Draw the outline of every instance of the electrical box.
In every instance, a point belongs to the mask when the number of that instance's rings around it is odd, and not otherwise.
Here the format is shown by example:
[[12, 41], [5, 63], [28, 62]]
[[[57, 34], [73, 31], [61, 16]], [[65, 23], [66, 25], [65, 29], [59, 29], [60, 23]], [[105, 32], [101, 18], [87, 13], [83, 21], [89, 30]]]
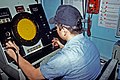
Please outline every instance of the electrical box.
[[96, 14], [100, 13], [99, 12], [100, 2], [100, 0], [88, 0], [88, 2], [87, 13]]

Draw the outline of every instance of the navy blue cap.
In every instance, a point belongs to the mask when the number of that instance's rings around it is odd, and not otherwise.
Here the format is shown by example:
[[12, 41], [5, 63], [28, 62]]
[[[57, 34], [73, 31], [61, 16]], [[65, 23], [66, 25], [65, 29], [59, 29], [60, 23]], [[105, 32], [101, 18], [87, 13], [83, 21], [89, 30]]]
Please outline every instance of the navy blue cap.
[[77, 26], [78, 21], [81, 21], [82, 17], [79, 11], [77, 11], [79, 10], [74, 7], [70, 5], [60, 5], [57, 10], [55, 16], [49, 19], [49, 23], [52, 24], [58, 23], [63, 24], [69, 26]]

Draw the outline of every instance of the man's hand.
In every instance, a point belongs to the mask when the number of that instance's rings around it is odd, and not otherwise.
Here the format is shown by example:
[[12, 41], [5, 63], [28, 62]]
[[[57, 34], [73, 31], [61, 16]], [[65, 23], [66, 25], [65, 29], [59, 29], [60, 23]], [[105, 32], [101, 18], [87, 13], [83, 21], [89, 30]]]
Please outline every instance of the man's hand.
[[15, 55], [17, 54], [15, 53], [19, 53], [19, 48], [15, 43], [15, 42], [8, 41], [6, 44], [6, 50], [7, 54], [17, 62], [17, 55], [20, 56], [19, 54]]
[[58, 38], [54, 38], [52, 41], [52, 44], [53, 46], [63, 48], [64, 46], [59, 40]]

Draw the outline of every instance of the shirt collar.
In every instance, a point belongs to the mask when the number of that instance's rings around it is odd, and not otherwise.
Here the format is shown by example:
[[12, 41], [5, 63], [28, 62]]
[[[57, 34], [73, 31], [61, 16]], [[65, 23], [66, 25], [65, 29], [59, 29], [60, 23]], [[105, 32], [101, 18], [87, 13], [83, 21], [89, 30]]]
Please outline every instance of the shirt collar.
[[69, 40], [67, 41], [66, 45], [71, 44], [69, 43], [74, 43], [75, 41], [79, 39], [79, 40], [84, 37], [83, 33], [79, 34], [75, 36]]

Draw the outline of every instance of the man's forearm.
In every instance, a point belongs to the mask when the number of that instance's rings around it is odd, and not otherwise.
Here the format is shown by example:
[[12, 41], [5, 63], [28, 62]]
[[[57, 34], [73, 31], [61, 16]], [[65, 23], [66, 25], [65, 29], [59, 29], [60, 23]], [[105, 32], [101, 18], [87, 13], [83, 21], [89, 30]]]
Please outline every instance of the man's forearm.
[[32, 66], [29, 62], [19, 55], [18, 60], [18, 62], [17, 62], [19, 66], [25, 74], [30, 80], [39, 80], [44, 79], [44, 78], [41, 72], [40, 73], [40, 69], [38, 67], [37, 69]]

